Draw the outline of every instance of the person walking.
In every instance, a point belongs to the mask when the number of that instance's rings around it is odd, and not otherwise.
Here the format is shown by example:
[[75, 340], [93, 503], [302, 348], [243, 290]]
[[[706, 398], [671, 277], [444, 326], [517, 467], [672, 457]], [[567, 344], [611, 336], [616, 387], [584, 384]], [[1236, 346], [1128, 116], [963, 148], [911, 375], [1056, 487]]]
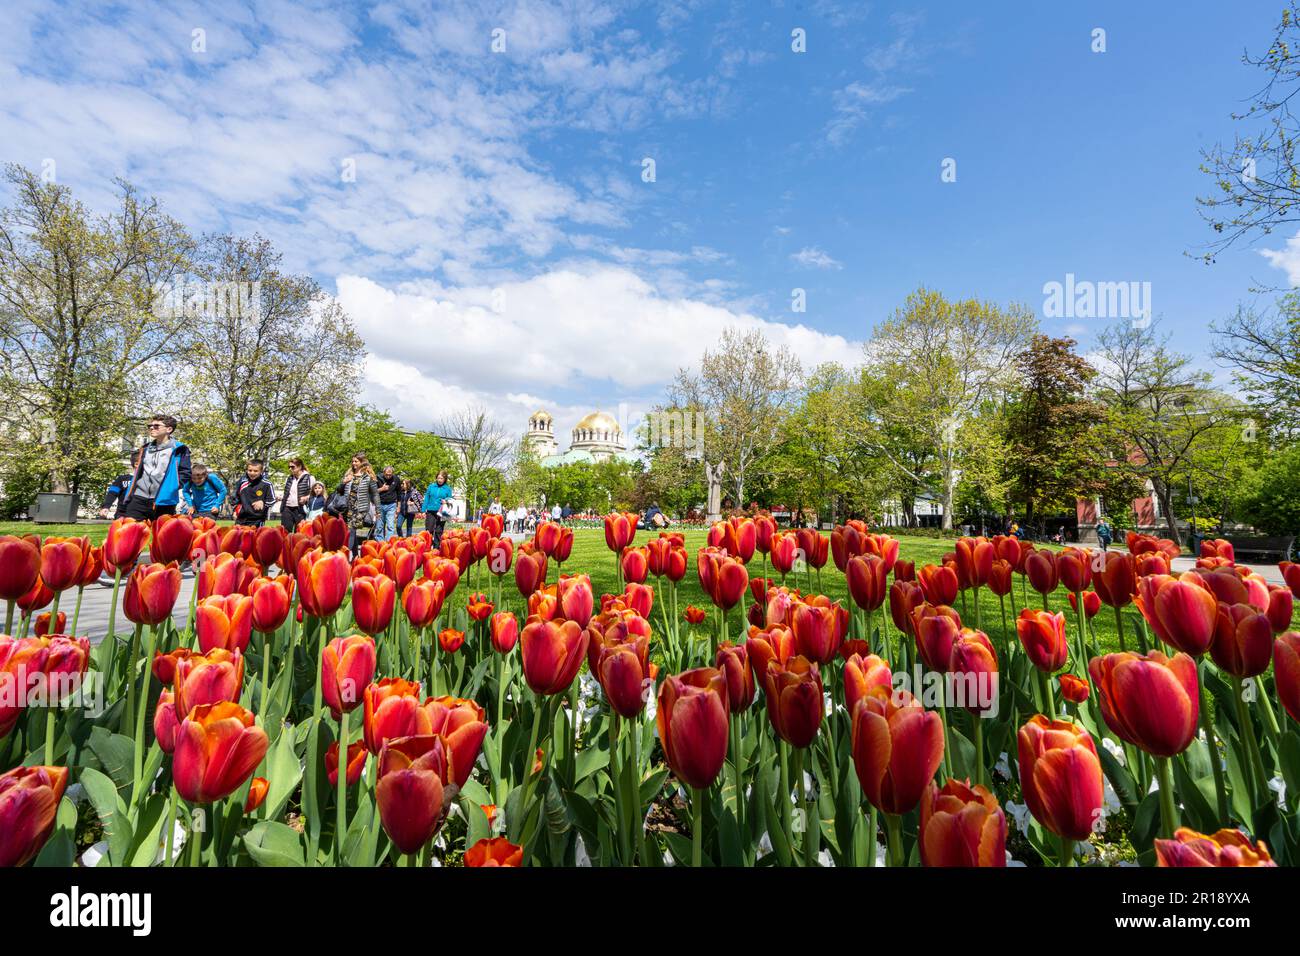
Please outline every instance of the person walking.
[[306, 505], [311, 493], [311, 488], [316, 481], [306, 468], [302, 458], [294, 458], [289, 461], [289, 476], [286, 480], [282, 498], [280, 517], [282, 527], [289, 533], [296, 531], [300, 522], [306, 519], [307, 511]]
[[344, 516], [350, 530], [350, 549], [353, 557], [358, 556], [361, 540], [370, 536], [375, 528], [379, 505], [378, 478], [365, 453], [357, 453], [352, 457], [350, 466], [339, 484], [339, 492], [347, 498], [347, 508]]
[[324, 512], [328, 502], [328, 498], [325, 486], [322, 482], [316, 481], [312, 486], [309, 498], [307, 502], [305, 520], [310, 521]]
[[217, 519], [227, 494], [227, 488], [218, 476], [209, 472], [207, 465], [202, 463], [193, 463], [191, 474], [191, 480], [183, 485], [182, 492], [184, 503], [179, 509], [182, 513]]
[[399, 537], [409, 537], [413, 532], [413, 526], [416, 515], [420, 513], [423, 501], [423, 497], [421, 492], [410, 479], [402, 479], [397, 519], [397, 532]]
[[100, 508], [100, 516], [104, 518], [121, 517], [129, 492], [135, 471], [139, 464], [140, 454], [140, 448], [132, 450], [130, 458], [131, 470], [117, 476], [108, 483], [105, 495]]
[[433, 537], [432, 545], [434, 549], [439, 548], [446, 521], [450, 516], [451, 499], [453, 495], [453, 490], [445, 470], [437, 473], [435, 482], [430, 484], [426, 490], [423, 501], [423, 510], [425, 514], [426, 528]]
[[141, 520], [150, 520], [163, 515], [174, 514], [181, 499], [181, 487], [191, 480], [190, 448], [172, 438], [177, 422], [171, 415], [153, 415], [148, 426], [150, 440], [143, 446], [128, 490], [126, 504], [120, 510], [121, 515]]
[[1096, 531], [1101, 548], [1103, 552], [1107, 551], [1113, 539], [1113, 530], [1107, 520], [1103, 516], [1096, 527]]
[[241, 525], [261, 527], [269, 515], [270, 507], [276, 500], [273, 487], [264, 474], [265, 463], [259, 459], [250, 459], [246, 464], [245, 474], [236, 484], [231, 499], [234, 506], [236, 524]]
[[390, 464], [384, 468], [378, 484], [379, 500], [379, 509], [375, 535], [376, 540], [388, 540], [396, 534], [399, 503], [402, 492], [402, 480]]

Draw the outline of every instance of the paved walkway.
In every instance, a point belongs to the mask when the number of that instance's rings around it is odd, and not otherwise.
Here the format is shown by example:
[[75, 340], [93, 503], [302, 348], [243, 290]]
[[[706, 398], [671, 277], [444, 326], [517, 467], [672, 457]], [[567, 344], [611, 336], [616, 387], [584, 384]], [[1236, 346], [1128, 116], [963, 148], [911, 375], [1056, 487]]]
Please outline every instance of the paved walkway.
[[[1245, 564], [1238, 561], [1238, 567], [1246, 567], [1263, 577], [1268, 583], [1281, 585], [1286, 583], [1276, 563], [1272, 564]], [[1191, 557], [1180, 557], [1174, 559], [1172, 563], [1172, 571], [1179, 572], [1195, 569], [1195, 559]]]
[[[108, 621], [112, 592], [112, 586], [93, 585], [85, 589], [77, 630], [79, 636], [90, 637], [92, 645], [99, 643], [108, 633]], [[181, 590], [173, 612], [173, 619], [179, 629], [183, 629], [187, 624], [190, 597], [195, 585], [195, 578], [187, 573], [182, 580]], [[124, 581], [119, 591], [116, 633], [130, 635], [134, 627], [122, 611], [122, 602], [126, 586]], [[71, 628], [76, 601], [76, 590], [64, 592], [59, 610], [67, 614], [67, 627]], [[14, 630], [19, 630], [16, 611]]]

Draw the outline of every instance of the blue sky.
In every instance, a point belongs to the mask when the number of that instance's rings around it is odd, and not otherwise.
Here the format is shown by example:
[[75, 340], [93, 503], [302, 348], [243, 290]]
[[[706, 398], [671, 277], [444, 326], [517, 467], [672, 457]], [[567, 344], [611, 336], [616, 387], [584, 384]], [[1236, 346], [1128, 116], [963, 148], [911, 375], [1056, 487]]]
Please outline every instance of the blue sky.
[[[1153, 311], [1184, 351], [1206, 354], [1209, 323], [1254, 300], [1251, 287], [1300, 281], [1300, 253], [1279, 234], [1224, 254], [1210, 267], [1190, 257], [1211, 237], [1193, 201], [1208, 188], [1198, 152], [1238, 131], [1229, 114], [1243, 108], [1263, 78], [1240, 62], [1243, 49], [1262, 50], [1279, 12], [1276, 3], [806, 3], [430, 2], [61, 3], [9, 0], [0, 56], [0, 158], [37, 168], [53, 158], [58, 177], [96, 206], [107, 201], [113, 176], [126, 176], [197, 230], [261, 231], [279, 243], [292, 267], [313, 273], [353, 316], [371, 348], [365, 396], [419, 428], [453, 407], [482, 404], [513, 428], [538, 404], [554, 410], [562, 434], [591, 407], [642, 409], [729, 324], [759, 327], [806, 359], [857, 362], [863, 340], [917, 285], [1043, 309], [1043, 284], [1066, 279], [1150, 282]], [[1101, 320], [1043, 319], [1047, 332], [1073, 334], [1087, 351]], [[807, 311], [791, 312], [793, 289], [806, 290]], [[805, 30], [807, 52], [792, 51], [793, 29]], [[1105, 53], [1092, 52], [1094, 28], [1105, 29]], [[955, 160], [956, 181], [941, 181], [943, 160]], [[654, 160], [654, 182], [643, 181], [645, 159]]]

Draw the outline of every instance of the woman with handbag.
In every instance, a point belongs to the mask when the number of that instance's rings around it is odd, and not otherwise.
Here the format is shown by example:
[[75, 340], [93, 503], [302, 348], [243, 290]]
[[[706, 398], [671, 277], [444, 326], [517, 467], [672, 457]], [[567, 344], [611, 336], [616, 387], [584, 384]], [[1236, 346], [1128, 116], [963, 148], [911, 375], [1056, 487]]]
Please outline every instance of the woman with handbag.
[[426, 528], [432, 536], [432, 548], [439, 548], [446, 521], [452, 517], [451, 500], [453, 496], [453, 489], [448, 479], [446, 471], [439, 471], [435, 482], [430, 484], [426, 490], [423, 502], [423, 510], [425, 514]]
[[400, 537], [409, 537], [413, 532], [413, 527], [416, 516], [421, 512], [423, 497], [421, 492], [410, 479], [403, 479], [397, 519], [397, 532]]
[[350, 467], [340, 482], [338, 493], [346, 496], [347, 506], [345, 517], [350, 530], [350, 548], [353, 558], [357, 556], [361, 540], [369, 536], [375, 526], [379, 502], [378, 481], [376, 473], [364, 453], [357, 453], [352, 458]]

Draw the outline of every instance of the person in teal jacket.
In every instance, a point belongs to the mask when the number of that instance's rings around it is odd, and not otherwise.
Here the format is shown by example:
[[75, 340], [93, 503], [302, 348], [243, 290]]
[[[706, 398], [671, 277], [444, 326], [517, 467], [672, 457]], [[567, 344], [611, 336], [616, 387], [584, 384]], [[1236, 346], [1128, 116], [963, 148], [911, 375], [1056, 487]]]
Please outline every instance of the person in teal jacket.
[[192, 467], [191, 479], [182, 486], [182, 492], [185, 504], [182, 512], [198, 516], [217, 518], [226, 496], [227, 488], [218, 476], [209, 472], [206, 465], [195, 463]]
[[445, 471], [439, 471], [435, 482], [431, 483], [426, 490], [423, 503], [426, 527], [433, 537], [432, 547], [438, 548], [444, 531], [447, 516], [442, 513], [444, 504], [448, 503], [455, 493]]

